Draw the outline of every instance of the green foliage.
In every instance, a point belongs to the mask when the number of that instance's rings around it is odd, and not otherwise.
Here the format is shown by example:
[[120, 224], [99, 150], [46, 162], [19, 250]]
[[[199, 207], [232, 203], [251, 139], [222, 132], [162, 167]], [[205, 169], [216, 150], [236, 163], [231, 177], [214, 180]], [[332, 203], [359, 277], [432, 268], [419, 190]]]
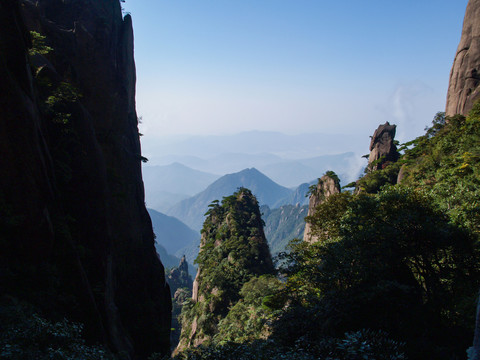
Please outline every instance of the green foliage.
[[196, 260], [199, 267], [198, 279], [199, 287], [198, 291], [199, 301], [195, 303], [186, 303], [182, 310], [182, 334], [181, 339], [188, 339], [192, 321], [197, 321], [197, 336], [213, 337], [217, 332], [218, 322], [227, 315], [229, 308], [237, 303], [241, 297], [240, 292], [245, 283], [256, 276], [275, 273], [268, 246], [263, 231], [263, 222], [261, 218], [257, 200], [247, 188], [241, 188], [231, 196], [224, 197], [221, 205], [215, 200], [209, 207], [202, 231], [202, 241], [201, 250]]
[[[76, 102], [82, 97], [79, 93], [78, 89], [68, 82], [61, 82], [52, 93], [51, 95], [46, 98], [45, 104], [47, 105], [47, 109], [51, 111], [51, 112], [65, 114], [64, 110], [69, 106], [68, 105]], [[54, 118], [59, 120], [55, 122], [67, 124], [68, 120], [69, 119], [59, 119], [57, 117]], [[69, 118], [71, 115], [66, 117]]]
[[33, 31], [30, 31], [30, 34], [32, 42], [32, 46], [29, 50], [29, 54], [30, 56], [39, 55], [45, 55], [52, 51], [54, 49], [46, 45], [46, 40], [45, 42], [46, 37], [37, 32]]
[[268, 321], [273, 319], [280, 309], [283, 307], [284, 301], [278, 301], [278, 297], [274, 296], [284, 287], [282, 283], [272, 275], [265, 275], [252, 278], [249, 282], [245, 283], [240, 291], [241, 298], [229, 311], [226, 317], [219, 322], [218, 331], [214, 338], [215, 342], [221, 345], [230, 342], [235, 342], [239, 343], [252, 341], [266, 336], [268, 331], [266, 326]]
[[[477, 291], [480, 285], [479, 244], [480, 222], [480, 103], [476, 103], [469, 116], [445, 117], [445, 113], [438, 113], [424, 135], [402, 146], [400, 150], [403, 154], [396, 163], [382, 163], [382, 168], [370, 172], [358, 181], [355, 195], [349, 192], [332, 195], [318, 206], [315, 213], [305, 219], [311, 224], [312, 235], [320, 240], [312, 245], [297, 239], [291, 242], [287, 251], [279, 255], [282, 276], [286, 279], [284, 284], [271, 280], [275, 286], [268, 287], [269, 282], [253, 276], [241, 289], [237, 303], [230, 303], [230, 310], [219, 323], [215, 341], [181, 354], [178, 359], [381, 359], [439, 359], [463, 358], [473, 336]], [[226, 211], [216, 202], [209, 210], [211, 224], [221, 228]], [[215, 241], [222, 242], [224, 237], [221, 229], [220, 234], [210, 245], [210, 257], [214, 259]], [[209, 317], [209, 307], [204, 307], [198, 316]], [[396, 184], [400, 168], [404, 175], [401, 184]], [[203, 235], [210, 234], [208, 225]], [[318, 191], [315, 185], [310, 192]]]
[[431, 194], [433, 200], [450, 218], [456, 225], [467, 229], [478, 237], [480, 232], [480, 103], [476, 103], [467, 118], [460, 115], [445, 118], [441, 113], [437, 114], [432, 125], [427, 131], [425, 135], [414, 140], [408, 145], [413, 147], [405, 150], [405, 177], [402, 183], [418, 186]]
[[187, 350], [173, 358], [177, 360], [228, 360], [232, 359], [243, 360], [316, 360], [320, 359], [331, 360], [355, 360], [359, 359], [374, 360], [402, 360], [406, 359], [403, 348], [404, 344], [393, 340], [383, 331], [361, 330], [354, 332], [350, 332], [339, 338], [325, 338], [318, 342], [312, 344], [306, 339], [299, 339], [292, 347], [283, 347], [271, 340], [256, 341], [248, 343], [240, 343], [228, 342], [222, 345], [209, 345]]
[[355, 180], [354, 182], [351, 182], [341, 188], [342, 189], [355, 188], [357, 184], [356, 184]]
[[[397, 180], [398, 174], [403, 163], [402, 161], [398, 161], [394, 163], [388, 162], [383, 163], [381, 168], [367, 173], [366, 175], [359, 179], [357, 183], [348, 185], [354, 185], [359, 192], [364, 192], [372, 194], [377, 193], [384, 185], [389, 184], [396, 184]], [[383, 161], [383, 158], [376, 161]], [[373, 162], [371, 166], [375, 165]]]
[[234, 195], [224, 198], [221, 205], [214, 201], [208, 210], [202, 233], [204, 238], [201, 250], [195, 262], [202, 268], [199, 293], [209, 293], [213, 288], [217, 288], [233, 301], [238, 300], [238, 294], [242, 286], [253, 276], [274, 272], [268, 247], [263, 234], [263, 224], [256, 199], [248, 189], [241, 188]]
[[58, 322], [52, 322], [33, 313], [24, 306], [17, 304], [11, 304], [3, 307], [0, 313], [1, 324], [0, 327], [0, 358], [12, 360], [28, 360], [32, 359], [41, 360], [53, 359], [58, 360], [74, 360], [81, 359], [90, 360], [113, 359], [113, 356], [100, 346], [95, 346], [87, 345], [82, 337], [83, 324], [71, 322], [65, 319]]
[[72, 114], [81, 96], [77, 88], [68, 82], [61, 82], [55, 87], [47, 87], [44, 94], [45, 100], [42, 110], [49, 121], [48, 126], [49, 134], [52, 140], [51, 150], [57, 177], [64, 185], [71, 180], [72, 176], [72, 150], [78, 143], [77, 135], [74, 127]]
[[340, 184], [340, 180], [336, 173], [333, 171], [328, 171], [324, 174], [327, 176], [331, 178], [335, 181], [336, 185], [339, 185]]
[[[385, 188], [376, 195], [365, 195], [337, 194], [328, 198], [310, 218], [313, 234], [319, 237], [320, 241], [311, 245], [298, 241], [292, 243], [290, 252], [282, 255], [288, 265], [282, 270], [288, 277], [286, 286], [292, 304], [276, 325], [277, 336], [283, 341], [313, 333], [317, 336], [335, 335], [341, 332], [364, 327], [385, 330], [399, 338], [406, 340], [412, 354], [428, 348], [419, 339], [440, 343], [449, 349], [437, 352], [459, 352], [458, 346], [465, 343], [459, 335], [471, 333], [473, 324], [474, 302], [479, 283], [478, 252], [472, 237], [466, 232], [451, 224], [446, 216], [434, 205], [430, 196], [424, 192], [407, 187], [391, 186]], [[310, 325], [295, 323], [295, 319], [310, 319]], [[443, 339], [448, 334], [448, 339]]]

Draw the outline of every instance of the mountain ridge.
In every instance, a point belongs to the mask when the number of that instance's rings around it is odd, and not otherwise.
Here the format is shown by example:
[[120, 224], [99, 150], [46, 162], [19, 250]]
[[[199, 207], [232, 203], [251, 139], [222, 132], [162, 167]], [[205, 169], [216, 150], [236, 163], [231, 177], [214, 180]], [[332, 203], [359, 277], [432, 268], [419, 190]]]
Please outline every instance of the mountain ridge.
[[277, 184], [270, 179], [255, 168], [245, 169], [237, 173], [229, 174], [223, 176], [217, 180], [203, 191], [196, 195], [188, 199], [182, 201], [170, 209], [167, 214], [175, 217], [179, 219], [189, 226], [194, 229], [200, 230], [202, 226], [205, 212], [208, 210], [208, 205], [214, 200], [220, 200], [225, 196], [234, 192], [240, 187], [245, 187], [250, 189], [262, 205], [274, 205], [279, 199], [284, 198], [291, 194], [292, 190]]

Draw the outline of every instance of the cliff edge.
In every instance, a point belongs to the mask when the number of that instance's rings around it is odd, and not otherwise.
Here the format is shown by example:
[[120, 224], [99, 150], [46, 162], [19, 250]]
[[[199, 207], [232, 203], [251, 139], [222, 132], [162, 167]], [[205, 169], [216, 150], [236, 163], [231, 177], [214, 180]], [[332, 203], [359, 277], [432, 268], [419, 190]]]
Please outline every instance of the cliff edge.
[[5, 0], [0, 3], [0, 126], [1, 168], [0, 192], [0, 300], [13, 298], [33, 306], [35, 311], [52, 320], [67, 318], [85, 324], [85, 336], [88, 342], [103, 344], [126, 359], [144, 359], [154, 352], [168, 354], [171, 310], [170, 292], [165, 280], [163, 267], [155, 251], [152, 225], [144, 203], [144, 191], [141, 173], [141, 154], [135, 107], [135, 67], [133, 55], [133, 31], [130, 15], [123, 18], [119, 2], [115, 0], [47, 0], [31, 1]]
[[461, 38], [455, 57], [451, 71], [447, 96], [446, 111], [446, 115], [451, 116], [457, 114], [467, 115], [472, 108], [476, 100], [480, 98], [480, 0], [470, 0], [467, 5]]

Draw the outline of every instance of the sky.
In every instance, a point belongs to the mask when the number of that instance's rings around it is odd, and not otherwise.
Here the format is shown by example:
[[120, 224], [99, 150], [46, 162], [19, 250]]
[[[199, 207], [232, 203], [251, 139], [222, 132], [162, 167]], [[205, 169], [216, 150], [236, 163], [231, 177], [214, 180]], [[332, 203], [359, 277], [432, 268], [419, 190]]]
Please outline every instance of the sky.
[[122, 5], [133, 17], [137, 74], [137, 112], [142, 118], [141, 131], [148, 139], [181, 135], [221, 135], [253, 130], [276, 131], [288, 134], [315, 132], [334, 134], [357, 134], [364, 137], [372, 134], [377, 126], [386, 121], [397, 124], [397, 139], [407, 141], [421, 134], [437, 111], [444, 111], [449, 75], [460, 37], [467, 0], [405, 0], [401, 1], [369, 0], [143, 0], [127, 0]]

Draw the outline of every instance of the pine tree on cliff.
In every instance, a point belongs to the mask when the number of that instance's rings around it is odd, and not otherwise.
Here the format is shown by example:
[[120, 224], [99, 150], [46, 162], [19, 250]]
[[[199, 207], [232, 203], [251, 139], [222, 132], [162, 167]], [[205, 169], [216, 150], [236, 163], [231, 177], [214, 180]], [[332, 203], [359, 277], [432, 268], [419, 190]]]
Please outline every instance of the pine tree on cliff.
[[203, 227], [200, 251], [196, 261], [199, 267], [194, 283], [192, 300], [189, 304], [185, 305], [182, 314], [182, 333], [178, 350], [211, 341], [212, 337], [216, 334], [219, 321], [227, 315], [228, 311], [240, 298], [239, 292], [243, 285], [253, 277], [265, 274], [274, 274], [274, 268], [269, 249], [263, 230], [263, 223], [259, 209], [258, 203], [251, 191], [245, 188], [241, 188], [231, 196], [224, 198], [221, 206], [217, 200], [211, 204]]

